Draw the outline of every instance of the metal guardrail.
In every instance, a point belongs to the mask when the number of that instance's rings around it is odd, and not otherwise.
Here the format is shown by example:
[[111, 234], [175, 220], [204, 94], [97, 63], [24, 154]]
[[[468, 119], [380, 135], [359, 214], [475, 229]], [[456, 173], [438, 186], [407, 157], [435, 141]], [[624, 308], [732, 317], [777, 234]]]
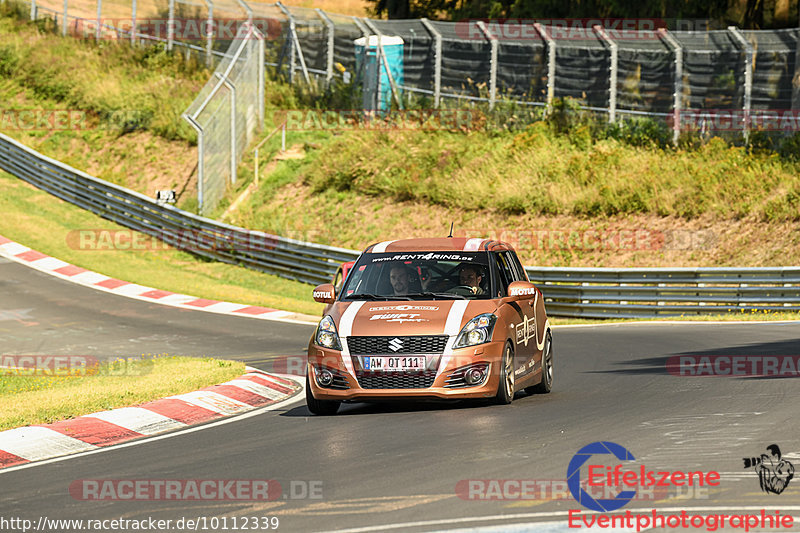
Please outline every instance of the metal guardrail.
[[526, 267], [529, 278], [539, 287], [545, 297], [548, 313], [555, 316], [584, 317], [588, 318], [674, 316], [725, 313], [749, 313], [769, 311], [800, 311], [800, 267], [764, 267], [742, 268], [713, 267], [693, 268], [562, 268]]
[[[123, 226], [157, 238], [172, 246], [206, 258], [232, 264], [311, 284], [329, 282], [340, 263], [357, 259], [358, 251], [304, 242], [225, 224], [166, 205], [161, 205], [146, 196], [99, 179], [43, 155], [0, 133], [0, 168], [58, 197]], [[668, 315], [770, 311], [800, 311], [800, 267], [752, 268], [633, 268], [629, 269], [526, 267], [529, 278], [543, 291], [549, 315], [594, 318], [621, 317], [647, 317]]]
[[306, 283], [315, 284], [329, 281], [340, 263], [355, 259], [359, 253], [354, 251], [299, 241], [230, 225], [192, 214], [168, 205], [159, 205], [156, 201], [138, 193], [94, 177], [43, 155], [0, 133], [0, 168], [55, 196], [123, 226], [157, 238], [170, 245], [205, 258], [238, 265]]

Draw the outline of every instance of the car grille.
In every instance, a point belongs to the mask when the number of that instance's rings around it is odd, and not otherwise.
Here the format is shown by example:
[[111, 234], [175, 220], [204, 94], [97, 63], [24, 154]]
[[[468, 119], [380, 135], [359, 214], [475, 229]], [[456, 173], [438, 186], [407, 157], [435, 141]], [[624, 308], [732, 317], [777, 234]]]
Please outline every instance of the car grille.
[[390, 372], [357, 372], [357, 377], [359, 385], [365, 389], [419, 389], [431, 387], [435, 379], [436, 375], [436, 371], [429, 371], [425, 372], [409, 373], [400, 372], [396, 373]]
[[347, 337], [346, 341], [351, 355], [400, 354], [439, 354], [443, 352], [448, 339], [446, 335], [438, 336], [355, 336]]

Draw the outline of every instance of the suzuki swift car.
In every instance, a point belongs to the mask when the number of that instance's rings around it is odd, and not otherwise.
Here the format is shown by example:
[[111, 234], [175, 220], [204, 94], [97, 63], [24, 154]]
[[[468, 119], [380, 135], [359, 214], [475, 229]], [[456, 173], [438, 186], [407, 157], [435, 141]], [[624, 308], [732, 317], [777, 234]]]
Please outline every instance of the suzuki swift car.
[[465, 399], [490, 398], [507, 405], [518, 391], [549, 393], [553, 382], [553, 357], [552, 336], [541, 292], [531, 284], [511, 245], [499, 241], [450, 237], [388, 241], [367, 247], [352, 267], [340, 289], [329, 283], [314, 288], [313, 299], [329, 305], [309, 343], [306, 396], [309, 411], [322, 415], [336, 414], [342, 401], [370, 401], [390, 399]]

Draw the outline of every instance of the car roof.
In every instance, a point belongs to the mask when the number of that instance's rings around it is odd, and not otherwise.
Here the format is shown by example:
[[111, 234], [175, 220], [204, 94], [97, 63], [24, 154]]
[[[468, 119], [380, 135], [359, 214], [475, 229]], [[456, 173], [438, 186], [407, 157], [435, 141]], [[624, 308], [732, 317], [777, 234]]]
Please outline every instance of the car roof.
[[472, 251], [514, 251], [513, 247], [509, 244], [501, 241], [481, 238], [451, 237], [444, 238], [423, 238], [385, 241], [371, 245], [363, 253], [403, 252]]

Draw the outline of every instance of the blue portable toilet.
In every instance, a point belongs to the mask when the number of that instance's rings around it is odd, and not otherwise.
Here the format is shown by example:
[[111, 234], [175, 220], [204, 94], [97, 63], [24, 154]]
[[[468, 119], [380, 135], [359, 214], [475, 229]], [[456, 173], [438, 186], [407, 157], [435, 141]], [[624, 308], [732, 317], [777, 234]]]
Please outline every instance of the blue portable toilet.
[[381, 61], [379, 77], [377, 61], [379, 37], [375, 34], [368, 37], [362, 37], [354, 41], [356, 62], [356, 72], [360, 73], [363, 90], [363, 109], [368, 110], [378, 110], [384, 112], [390, 110], [392, 98], [392, 91], [389, 77], [386, 67], [387, 63], [400, 97], [400, 88], [404, 83], [403, 48], [403, 39], [398, 36], [381, 36], [380, 41], [386, 61]]

